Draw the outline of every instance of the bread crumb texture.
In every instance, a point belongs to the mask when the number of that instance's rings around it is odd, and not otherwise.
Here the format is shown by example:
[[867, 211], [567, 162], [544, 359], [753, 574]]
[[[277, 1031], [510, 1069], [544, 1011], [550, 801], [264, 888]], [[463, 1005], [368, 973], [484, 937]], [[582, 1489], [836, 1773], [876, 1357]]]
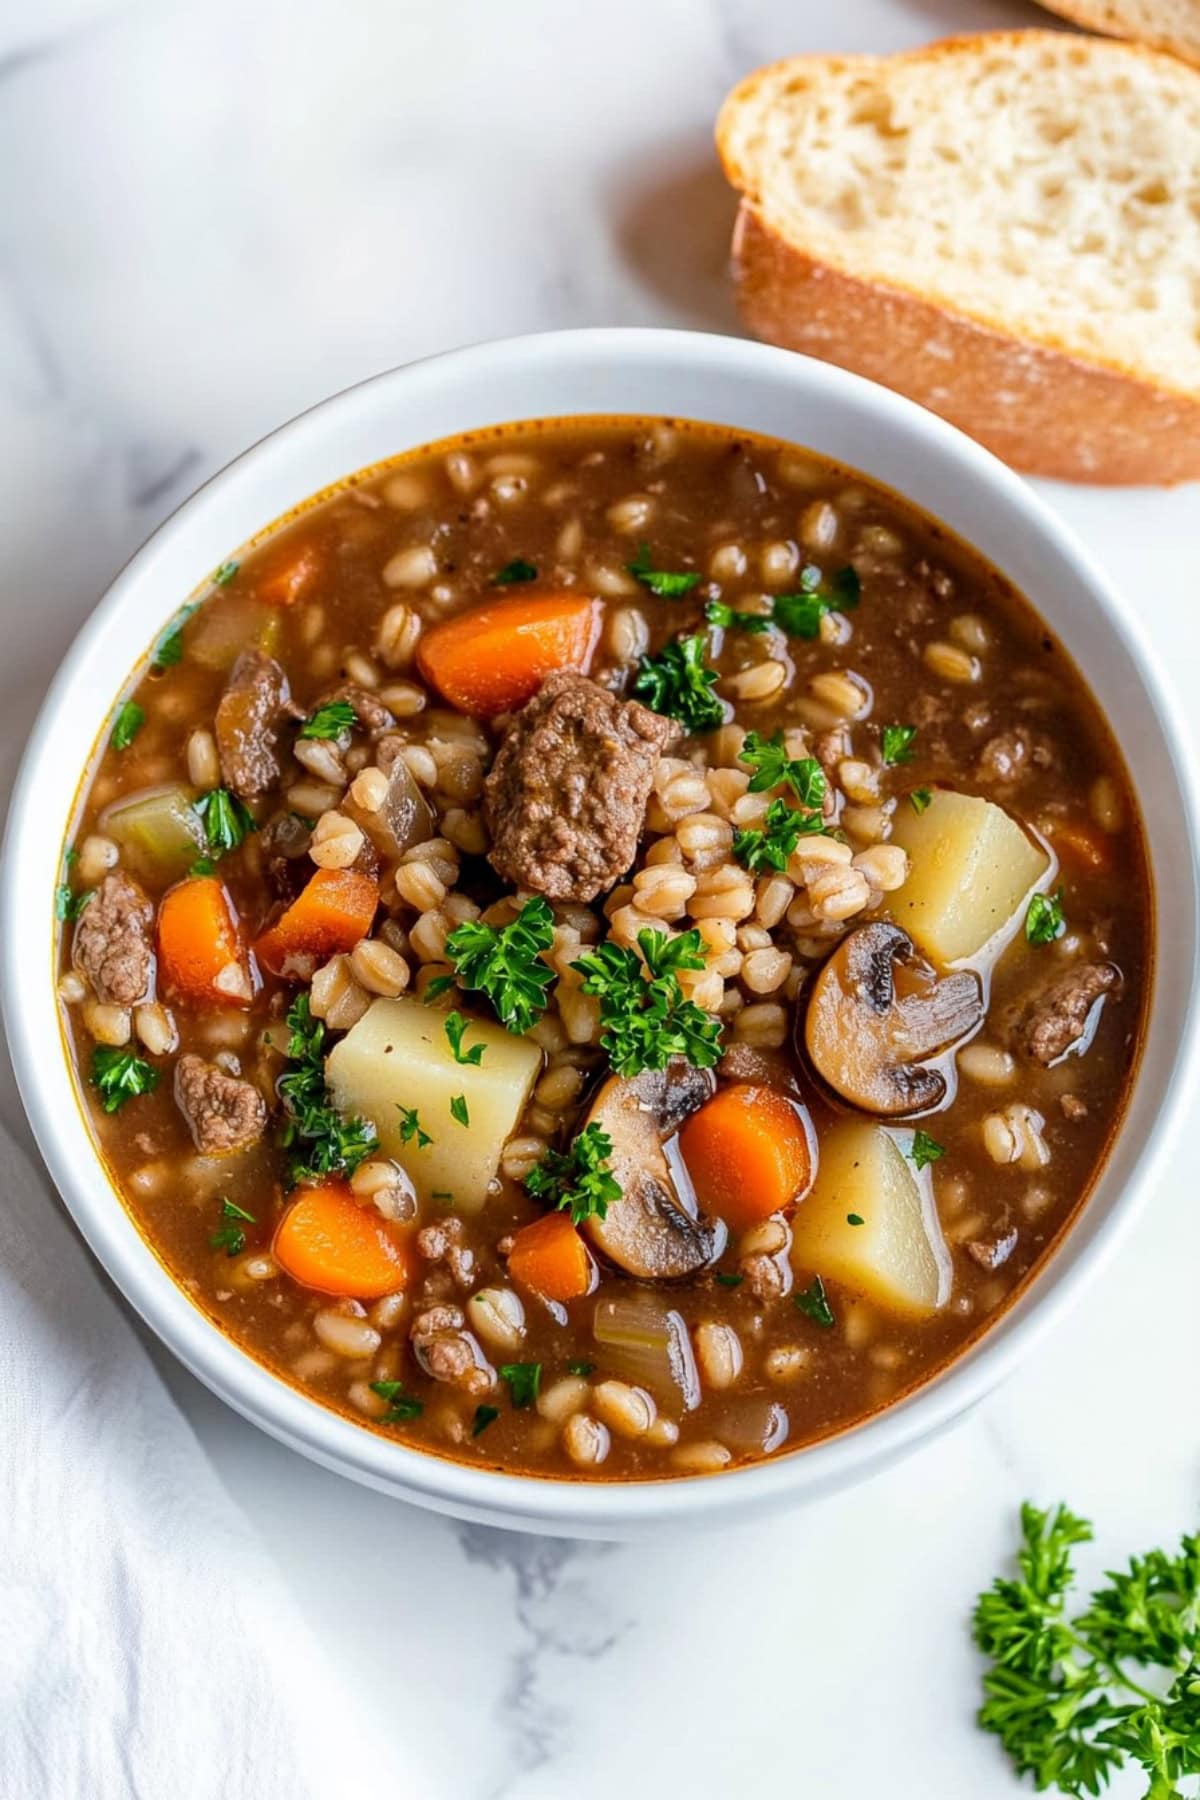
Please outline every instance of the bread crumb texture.
[[1041, 0], [1050, 10], [1085, 28], [1124, 38], [1134, 39], [1200, 64], [1200, 0]]

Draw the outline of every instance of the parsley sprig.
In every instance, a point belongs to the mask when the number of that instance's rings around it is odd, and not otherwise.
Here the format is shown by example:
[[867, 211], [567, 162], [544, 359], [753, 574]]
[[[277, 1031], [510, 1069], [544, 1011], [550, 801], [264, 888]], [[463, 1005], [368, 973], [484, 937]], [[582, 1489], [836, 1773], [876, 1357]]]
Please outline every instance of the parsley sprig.
[[734, 834], [732, 849], [736, 860], [754, 874], [766, 869], [783, 871], [802, 837], [821, 833], [824, 829], [824, 818], [820, 812], [804, 813], [792, 807], [781, 798], [770, 801], [762, 826], [740, 830]]
[[122, 751], [128, 748], [145, 722], [145, 711], [135, 700], [127, 700], [119, 708], [110, 731], [110, 744], [116, 751]]
[[480, 1066], [487, 1045], [480, 1043], [464, 1049], [464, 1039], [473, 1023], [456, 1010], [447, 1015], [444, 1021], [444, 1030], [455, 1062], [461, 1065]]
[[808, 1288], [793, 1295], [793, 1302], [797, 1309], [822, 1329], [832, 1329], [836, 1321], [821, 1275], [816, 1274]]
[[1063, 935], [1066, 929], [1066, 922], [1063, 906], [1064, 889], [1060, 886], [1055, 894], [1036, 893], [1030, 897], [1025, 918], [1025, 937], [1031, 945], [1042, 945], [1052, 942]]
[[537, 579], [539, 569], [532, 563], [520, 557], [511, 560], [496, 571], [491, 578], [491, 584], [500, 586], [527, 583]]
[[930, 1164], [939, 1160], [945, 1155], [945, 1147], [924, 1130], [919, 1129], [915, 1131], [909, 1153], [910, 1159], [919, 1172]]
[[[1021, 1540], [1015, 1577], [998, 1578], [978, 1599], [973, 1618], [975, 1642], [991, 1663], [983, 1677], [985, 1700], [978, 1717], [981, 1727], [998, 1735], [1018, 1774], [1030, 1773], [1038, 1790], [1054, 1787], [1069, 1796], [1096, 1795], [1127, 1762], [1140, 1765], [1149, 1779], [1145, 1800], [1182, 1800], [1179, 1781], [1200, 1772], [1200, 1537], [1185, 1535], [1175, 1557], [1158, 1550], [1131, 1559], [1126, 1570], [1110, 1572], [1084, 1612], [1070, 1619], [1066, 1608], [1075, 1577], [1070, 1553], [1074, 1546], [1092, 1541], [1092, 1525], [1062, 1505], [1045, 1512], [1026, 1502], [1021, 1509]], [[1143, 1670], [1155, 1671], [1146, 1684], [1139, 1678]]]
[[787, 635], [808, 640], [818, 638], [822, 619], [831, 612], [854, 610], [861, 597], [861, 581], [855, 569], [848, 565], [835, 571], [827, 582], [819, 568], [810, 564], [800, 570], [797, 592], [775, 596], [772, 605], [772, 619]]
[[885, 725], [881, 732], [881, 758], [884, 766], [894, 766], [912, 761], [914, 756], [913, 744], [917, 734], [917, 727], [909, 725]]
[[298, 734], [301, 740], [334, 740], [353, 730], [357, 722], [357, 715], [353, 706], [347, 701], [332, 701], [316, 709], [303, 723]]
[[622, 1187], [612, 1174], [610, 1164], [613, 1148], [611, 1137], [594, 1121], [588, 1124], [576, 1136], [566, 1153], [551, 1148], [525, 1177], [525, 1185], [530, 1194], [550, 1208], [569, 1212], [572, 1222], [577, 1225], [594, 1216], [605, 1219], [608, 1206], [621, 1198]]
[[700, 583], [702, 576], [697, 572], [666, 571], [653, 567], [649, 546], [643, 542], [634, 560], [627, 565], [629, 572], [657, 598], [676, 598], [684, 596]]
[[740, 630], [752, 635], [760, 635], [772, 630], [773, 621], [771, 615], [735, 610], [723, 601], [714, 599], [705, 604], [705, 619], [708, 624], [719, 628]]
[[827, 782], [820, 763], [813, 757], [790, 758], [785, 745], [784, 733], [781, 728], [768, 740], [753, 730], [746, 735], [739, 757], [752, 771], [748, 792], [765, 792], [785, 783], [790, 787], [804, 807], [816, 809], [823, 805], [827, 790]]
[[131, 1098], [150, 1093], [159, 1085], [160, 1071], [128, 1049], [97, 1045], [93, 1051], [91, 1075], [91, 1082], [101, 1097], [103, 1109], [108, 1114], [115, 1113]]
[[228, 1199], [222, 1197], [220, 1216], [221, 1222], [217, 1230], [210, 1235], [209, 1244], [213, 1250], [224, 1250], [229, 1259], [237, 1256], [245, 1249], [246, 1235], [242, 1227], [245, 1223], [256, 1224], [255, 1216]]
[[278, 1090], [286, 1112], [280, 1142], [286, 1152], [290, 1185], [332, 1173], [352, 1174], [362, 1161], [379, 1146], [374, 1126], [360, 1117], [346, 1118], [331, 1104], [325, 1080], [324, 1055], [325, 1023], [312, 1018], [308, 993], [299, 994], [286, 1014], [290, 1033], [288, 1055], [291, 1066], [279, 1079]]
[[192, 805], [203, 824], [209, 848], [219, 857], [239, 847], [248, 835], [257, 830], [257, 823], [243, 802], [226, 788], [218, 787], [200, 796]]
[[658, 655], [642, 657], [631, 691], [654, 711], [678, 720], [688, 732], [705, 732], [720, 726], [726, 717], [723, 704], [713, 691], [719, 675], [704, 660], [705, 640], [701, 634], [668, 642]]
[[465, 990], [484, 992], [501, 1022], [509, 1031], [523, 1035], [540, 1018], [547, 1004], [546, 991], [554, 976], [541, 954], [552, 946], [554, 934], [553, 914], [547, 902], [540, 895], [527, 902], [515, 920], [501, 928], [470, 920], [457, 927], [447, 939], [446, 950], [455, 967], [457, 984]]
[[498, 1373], [508, 1387], [512, 1406], [518, 1409], [529, 1407], [537, 1398], [541, 1387], [542, 1363], [522, 1363], [499, 1365]]
[[665, 1068], [672, 1058], [680, 1055], [697, 1067], [712, 1067], [719, 1059], [721, 1023], [683, 995], [678, 976], [680, 970], [699, 970], [705, 966], [700, 932], [694, 928], [673, 938], [648, 928], [637, 935], [645, 967], [635, 951], [608, 940], [570, 966], [583, 975], [582, 992], [600, 997], [601, 1045], [615, 1073], [624, 1076]]
[[387, 1402], [387, 1409], [378, 1421], [383, 1424], [406, 1422], [418, 1417], [424, 1412], [424, 1401], [406, 1391], [402, 1382], [398, 1380], [380, 1380], [369, 1383], [371, 1391]]

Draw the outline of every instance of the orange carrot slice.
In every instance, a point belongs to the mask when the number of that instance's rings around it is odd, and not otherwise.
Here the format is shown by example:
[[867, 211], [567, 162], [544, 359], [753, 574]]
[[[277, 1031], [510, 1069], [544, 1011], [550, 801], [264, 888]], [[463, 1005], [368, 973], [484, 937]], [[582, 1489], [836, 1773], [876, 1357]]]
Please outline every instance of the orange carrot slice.
[[358, 1205], [346, 1183], [330, 1182], [323, 1185], [302, 1188], [280, 1220], [271, 1251], [279, 1266], [300, 1285], [328, 1295], [364, 1300], [375, 1299], [407, 1287], [413, 1264], [407, 1245], [372, 1208]]
[[253, 997], [254, 987], [236, 912], [225, 887], [216, 877], [200, 876], [187, 879], [167, 891], [160, 904], [157, 923], [159, 968], [164, 987], [181, 999], [196, 1004], [246, 1006]]
[[534, 694], [547, 674], [559, 668], [587, 669], [599, 635], [602, 612], [600, 601], [568, 593], [512, 596], [476, 607], [434, 627], [419, 640], [418, 662], [422, 674], [452, 705], [469, 714], [488, 717], [524, 704]]
[[586, 1295], [594, 1284], [595, 1268], [584, 1241], [566, 1213], [555, 1211], [535, 1220], [517, 1231], [508, 1259], [508, 1270], [513, 1279], [549, 1300], [564, 1302]]
[[800, 1199], [810, 1186], [814, 1174], [809, 1134], [798, 1106], [775, 1089], [745, 1084], [727, 1086], [689, 1118], [680, 1132], [679, 1147], [701, 1209], [724, 1220], [734, 1230], [744, 1230]]
[[310, 979], [316, 968], [334, 954], [350, 951], [369, 931], [378, 904], [379, 884], [375, 878], [359, 870], [318, 869], [289, 909], [255, 942], [255, 953], [262, 966], [277, 976]]
[[1111, 866], [1111, 838], [1101, 828], [1084, 819], [1049, 817], [1044, 822], [1045, 832], [1056, 851], [1065, 859], [1073, 860], [1076, 864], [1094, 872], [1105, 870]]
[[321, 560], [315, 546], [307, 545], [297, 548], [286, 541], [262, 565], [254, 586], [254, 595], [259, 600], [273, 606], [290, 606], [311, 589], [321, 571]]

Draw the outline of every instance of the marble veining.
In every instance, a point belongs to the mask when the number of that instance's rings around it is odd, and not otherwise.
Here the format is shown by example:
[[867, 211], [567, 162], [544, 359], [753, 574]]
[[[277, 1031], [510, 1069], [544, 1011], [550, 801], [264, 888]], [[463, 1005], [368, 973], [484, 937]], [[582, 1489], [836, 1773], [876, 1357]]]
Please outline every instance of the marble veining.
[[[1049, 22], [1023, 0], [864, 0], [832, 10], [818, 0], [510, 0], [503, 8], [469, 0], [207, 0], [206, 5], [12, 0], [0, 13], [0, 593], [8, 632], [0, 662], [0, 779], [5, 793], [42, 690], [76, 629], [118, 566], [195, 485], [256, 437], [328, 392], [410, 356], [502, 333], [604, 321], [736, 330], [724, 268], [733, 204], [711, 156], [711, 120], [726, 88], [758, 62], [804, 49], [895, 49], [952, 30]], [[1188, 1403], [1200, 1342], [1193, 1274], [1200, 1248], [1194, 1185], [1184, 1168], [1165, 1181], [1139, 1240], [1008, 1387], [926, 1451], [855, 1491], [753, 1527], [616, 1548], [528, 1538], [429, 1517], [309, 1467], [244, 1425], [165, 1359], [164, 1372], [229, 1488], [257, 1522], [306, 1614], [375, 1715], [428, 1759], [427, 1800], [630, 1800], [681, 1790], [703, 1799], [776, 1791], [852, 1800], [886, 1789], [892, 1800], [1000, 1800], [1017, 1791], [994, 1748], [972, 1727], [977, 1674], [965, 1627], [971, 1599], [1011, 1544], [1014, 1508], [1026, 1493], [1097, 1515], [1097, 1564], [1193, 1523], [1200, 1440]], [[1197, 489], [1112, 493], [1044, 486], [1124, 592], [1132, 619], [1186, 691], [1200, 675], [1196, 598]], [[0, 1093], [3, 1117], [25, 1132], [8, 1069]]]

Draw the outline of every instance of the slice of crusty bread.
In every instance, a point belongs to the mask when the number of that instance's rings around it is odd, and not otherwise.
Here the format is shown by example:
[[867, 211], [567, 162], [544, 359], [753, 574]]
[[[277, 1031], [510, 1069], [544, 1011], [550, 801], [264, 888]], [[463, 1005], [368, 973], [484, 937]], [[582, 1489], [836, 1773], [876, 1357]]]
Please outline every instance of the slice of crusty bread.
[[1049, 10], [1086, 28], [1118, 37], [1138, 40], [1200, 65], [1200, 0], [1040, 0]]
[[728, 178], [744, 196], [734, 240], [735, 275], [744, 317], [755, 334], [861, 372], [904, 392], [963, 427], [1016, 466], [1032, 472], [1100, 482], [1174, 481], [1200, 476], [1200, 75], [1177, 60], [1136, 46], [1054, 32], [1029, 31], [956, 38], [897, 56], [799, 57], [758, 70], [731, 93], [720, 112], [716, 140]]

